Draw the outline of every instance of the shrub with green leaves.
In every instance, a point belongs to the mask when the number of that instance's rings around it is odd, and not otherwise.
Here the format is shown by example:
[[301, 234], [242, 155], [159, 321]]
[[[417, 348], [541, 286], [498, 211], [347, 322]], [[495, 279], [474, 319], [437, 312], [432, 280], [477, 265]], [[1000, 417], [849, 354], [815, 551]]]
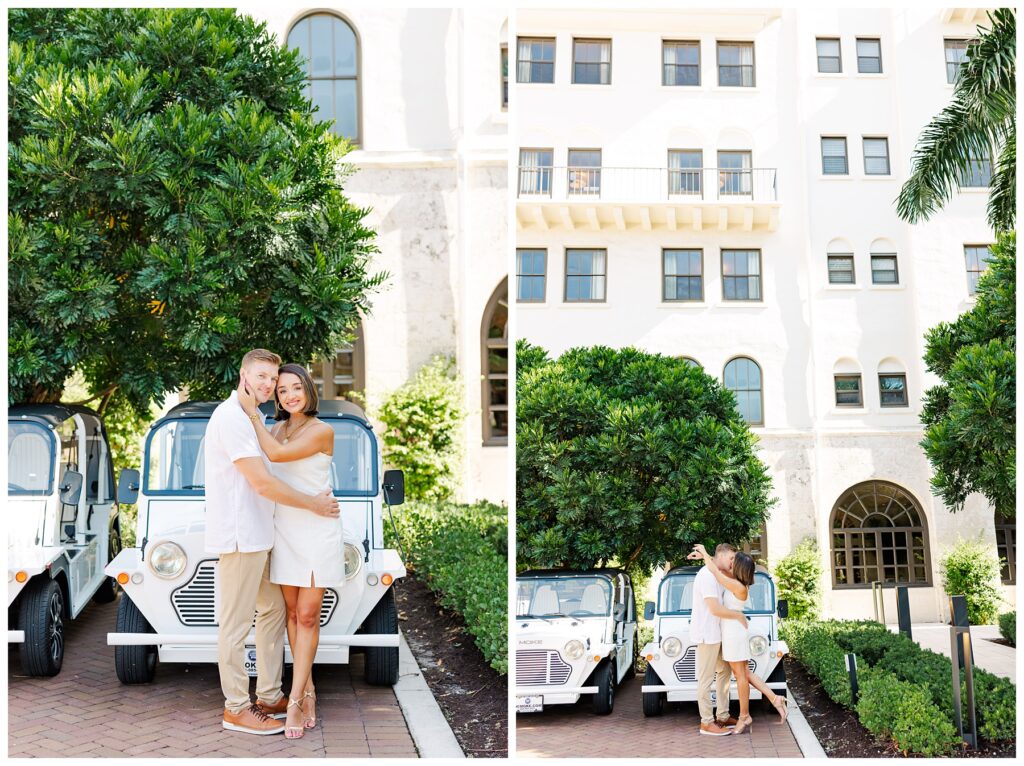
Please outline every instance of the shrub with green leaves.
[[776, 565], [774, 573], [779, 599], [788, 599], [789, 620], [818, 619], [821, 604], [823, 571], [819, 549], [814, 538], [806, 538]]
[[1016, 646], [1015, 611], [999, 614], [998, 621], [999, 631], [1001, 636], [1012, 645]]
[[824, 690], [832, 700], [845, 707], [851, 707], [852, 696], [848, 673], [845, 666], [845, 653], [821, 623], [787, 620], [780, 626], [780, 636], [787, 642], [789, 653], [820, 681]]
[[855, 709], [861, 724], [875, 735], [892, 739], [904, 754], [913, 753], [931, 757], [947, 755], [960, 746], [961, 741], [954, 726], [931, 701], [927, 693], [914, 683], [903, 681], [893, 674], [876, 668], [865, 667], [858, 672], [859, 696]]
[[973, 625], [994, 624], [1000, 601], [999, 589], [1000, 563], [995, 551], [977, 540], [961, 540], [939, 561], [943, 586], [947, 595], [963, 595], [966, 600], [969, 620]]
[[459, 433], [465, 414], [462, 404], [462, 386], [453, 358], [437, 356], [422, 367], [410, 381], [390, 393], [378, 409], [376, 415], [384, 423], [383, 444], [384, 461], [390, 466], [405, 471], [405, 493], [410, 499], [440, 501], [450, 499], [456, 488], [457, 467], [461, 456]]
[[[484, 657], [494, 669], [503, 675], [508, 672], [507, 531], [507, 508], [484, 502], [468, 505], [449, 503], [409, 502], [392, 510], [409, 569], [438, 595], [442, 605], [460, 614]], [[392, 537], [390, 526], [386, 525], [388, 536]]]

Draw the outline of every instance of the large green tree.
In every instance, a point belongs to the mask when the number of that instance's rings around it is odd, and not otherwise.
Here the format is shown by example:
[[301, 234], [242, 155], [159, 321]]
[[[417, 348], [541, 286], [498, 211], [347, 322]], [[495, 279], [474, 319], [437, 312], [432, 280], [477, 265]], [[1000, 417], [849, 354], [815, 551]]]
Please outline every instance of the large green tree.
[[938, 496], [955, 512], [961, 509], [970, 493], [979, 492], [986, 496], [1001, 516], [1015, 518], [1015, 338], [1016, 264], [1015, 234], [1000, 235], [987, 270], [978, 281], [976, 305], [951, 323], [941, 323], [926, 334], [926, 369], [942, 378], [940, 384], [926, 391], [921, 417], [926, 429], [923, 447], [935, 471], [931, 483]]
[[897, 213], [912, 224], [927, 219], [948, 202], [966, 174], [972, 172], [972, 159], [993, 158], [993, 173], [988, 208], [989, 223], [996, 232], [1014, 229], [1016, 206], [1015, 111], [1016, 107], [1015, 62], [1016, 30], [1014, 10], [1002, 8], [989, 15], [990, 28], [979, 28], [979, 37], [967, 46], [966, 59], [960, 66], [951, 101], [923, 130], [913, 155], [911, 175], [905, 183], [897, 200]]
[[366, 211], [351, 204], [343, 194], [339, 161], [349, 147], [318, 120], [304, 94], [304, 68], [297, 52], [284, 49], [262, 24], [227, 9], [32, 9], [9, 11], [9, 387], [11, 401], [56, 401], [72, 371], [81, 370], [92, 392], [123, 397], [138, 413], [167, 391], [188, 387], [193, 398], [220, 397], [234, 383], [238, 361], [247, 349], [264, 345], [298, 362], [328, 353], [345, 339], [386, 275], [372, 273], [374, 235], [363, 222]]
[[681, 360], [628, 348], [622, 350], [600, 347], [572, 349], [554, 361], [536, 347], [520, 340], [517, 345], [517, 430], [516, 469], [517, 563], [518, 567], [551, 566], [587, 567], [614, 562], [644, 572], [666, 561], [680, 561], [695, 543], [739, 542], [755, 534], [772, 504], [768, 472], [755, 453], [755, 438], [737, 411], [733, 395], [714, 379]]

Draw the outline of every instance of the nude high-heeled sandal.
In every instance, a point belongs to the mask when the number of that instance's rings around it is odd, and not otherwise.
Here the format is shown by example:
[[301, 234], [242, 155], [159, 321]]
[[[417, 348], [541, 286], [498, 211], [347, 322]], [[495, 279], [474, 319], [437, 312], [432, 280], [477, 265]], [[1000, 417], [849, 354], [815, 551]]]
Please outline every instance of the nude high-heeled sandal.
[[[303, 725], [297, 726], [285, 726], [284, 734], [286, 738], [291, 739], [303, 738], [305, 731], [305, 726], [303, 721]], [[289, 703], [287, 707], [289, 708], [294, 705], [299, 708], [300, 714], [302, 711], [302, 701], [289, 697]]]
[[316, 724], [316, 697], [315, 692], [306, 691], [302, 699], [304, 703], [306, 698], [311, 698], [313, 707], [313, 713], [309, 715], [304, 715], [304, 728], [309, 729], [315, 728]]

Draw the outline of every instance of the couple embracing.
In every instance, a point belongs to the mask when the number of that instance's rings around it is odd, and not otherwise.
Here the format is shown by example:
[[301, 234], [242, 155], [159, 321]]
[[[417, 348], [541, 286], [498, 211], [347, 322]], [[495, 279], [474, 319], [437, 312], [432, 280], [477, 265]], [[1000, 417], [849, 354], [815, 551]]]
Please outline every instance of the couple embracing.
[[[325, 586], [337, 587], [344, 582], [342, 524], [329, 479], [334, 443], [334, 429], [316, 418], [318, 402], [317, 388], [303, 366], [283, 363], [276, 353], [256, 348], [243, 356], [238, 387], [212, 414], [205, 437], [206, 517], [206, 552], [219, 555], [217, 571], [218, 607], [218, 666], [225, 703], [223, 729], [261, 735], [282, 733], [288, 738], [299, 738], [316, 724], [316, 698], [311, 673], [319, 638], [319, 618]], [[245, 671], [245, 643], [254, 619], [257, 673], [256, 702], [249, 700], [249, 678]], [[285, 629], [293, 657], [292, 687], [286, 696], [282, 691]], [[274, 399], [276, 425], [268, 431], [258, 405]]]
[[[691, 643], [696, 644], [696, 670], [698, 689], [698, 704], [701, 717], [700, 735], [723, 736], [749, 731], [752, 721], [749, 712], [750, 685], [756, 687], [776, 709], [784, 722], [788, 714], [785, 698], [774, 694], [764, 682], [749, 669], [750, 652], [747, 619], [743, 611], [748, 604], [749, 588], [754, 584], [755, 564], [751, 557], [725, 542], [717, 546], [713, 557], [698, 543], [686, 559], [703, 561], [705, 565], [696, 576], [693, 587], [692, 615], [690, 625]], [[739, 701], [739, 718], [732, 718], [729, 709], [731, 676], [735, 676]], [[714, 706], [711, 697], [712, 686], [716, 686]]]

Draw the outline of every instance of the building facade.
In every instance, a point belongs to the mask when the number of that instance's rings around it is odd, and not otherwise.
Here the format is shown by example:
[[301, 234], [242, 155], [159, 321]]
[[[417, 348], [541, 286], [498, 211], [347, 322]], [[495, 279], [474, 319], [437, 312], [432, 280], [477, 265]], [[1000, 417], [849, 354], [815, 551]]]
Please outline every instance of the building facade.
[[[516, 129], [516, 334], [556, 354], [581, 345], [631, 346], [688, 359], [733, 390], [772, 476], [777, 504], [757, 545], [771, 566], [807, 536], [818, 541], [825, 573], [825, 614], [860, 618], [872, 614], [871, 581], [908, 583], [914, 620], [940, 620], [949, 612], [938, 569], [939, 558], [956, 539], [978, 536], [997, 548], [997, 526], [992, 507], [979, 495], [954, 515], [930, 491], [931, 468], [920, 446], [922, 393], [938, 381], [922, 365], [925, 331], [973, 306], [973, 287], [994, 237], [985, 219], [990, 158], [978, 158], [959, 195], [927, 223], [911, 226], [897, 217], [894, 207], [920, 130], [948, 101], [963, 49], [985, 17], [975, 10], [726, 10], [715, 11], [519, 11], [513, 50]], [[1000, 553], [1015, 561], [1015, 528], [1001, 524]], [[1015, 565], [1004, 573], [1004, 598], [1012, 604]], [[888, 614], [895, 614], [892, 589], [885, 594]]]
[[350, 140], [354, 148], [342, 160], [352, 171], [344, 182], [345, 193], [355, 205], [371, 209], [364, 222], [378, 234], [376, 268], [390, 273], [388, 285], [372, 299], [372, 313], [362, 318], [355, 343], [312, 365], [324, 397], [342, 397], [354, 390], [362, 393], [371, 410], [435, 355], [454, 356], [464, 385], [463, 404], [468, 413], [463, 432], [461, 499], [506, 502], [508, 461], [507, 112], [503, 70], [507, 31], [506, 13], [487, 9], [411, 9], [334, 6], [301, 7], [243, 3], [237, 10], [264, 22], [283, 44], [299, 49], [307, 61], [308, 93], [322, 118], [334, 120], [334, 131]]

